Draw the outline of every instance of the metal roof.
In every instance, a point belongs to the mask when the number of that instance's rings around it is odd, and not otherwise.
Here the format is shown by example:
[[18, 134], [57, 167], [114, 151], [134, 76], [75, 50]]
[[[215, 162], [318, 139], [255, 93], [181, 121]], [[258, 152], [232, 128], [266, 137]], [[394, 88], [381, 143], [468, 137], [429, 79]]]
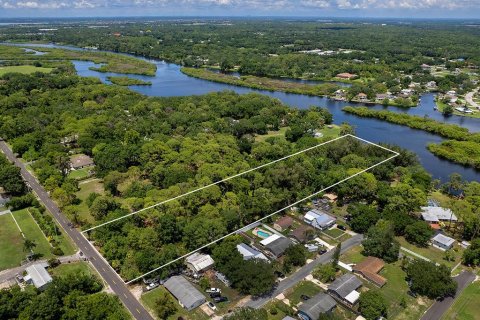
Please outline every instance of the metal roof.
[[305, 214], [304, 219], [308, 221], [312, 226], [317, 227], [323, 228], [336, 221], [336, 218], [329, 215], [325, 213], [315, 209], [309, 211]]
[[283, 237], [279, 237], [278, 239], [266, 245], [266, 248], [271, 252], [277, 257], [281, 256], [287, 248], [291, 246], [293, 243], [290, 239]]
[[176, 298], [185, 309], [190, 310], [205, 302], [206, 300], [205, 296], [198, 290], [189, 282], [182, 276], [173, 276], [167, 280], [164, 284], [165, 288]]
[[454, 239], [444, 235], [440, 233], [437, 234], [437, 235], [432, 238], [432, 240], [437, 242], [443, 245], [448, 246], [452, 246], [455, 241]]
[[28, 275], [36, 288], [40, 288], [49, 283], [52, 281], [52, 278], [46, 269], [44, 265], [40, 264], [35, 264], [30, 266], [25, 269]]
[[[438, 220], [448, 220], [457, 221], [457, 217], [455, 215], [451, 210], [447, 208], [437, 207], [421, 207], [422, 211], [423, 211], [422, 215], [423, 217], [423, 214], [431, 215], [437, 217]], [[433, 220], [428, 220], [431, 221], [435, 221]]]
[[262, 253], [249, 246], [244, 243], [242, 243], [237, 245], [237, 249], [242, 256], [243, 256], [244, 260], [248, 260], [254, 258], [262, 259], [268, 261], [269, 261], [267, 257]]
[[362, 283], [355, 275], [351, 274], [344, 274], [329, 285], [328, 290], [333, 291], [338, 294], [338, 295], [344, 299], [353, 291], [357, 289], [362, 286]]
[[337, 305], [334, 299], [328, 295], [324, 293], [319, 293], [299, 306], [299, 311], [307, 315], [311, 319], [318, 319], [321, 313], [325, 313], [333, 309]]
[[266, 238], [259, 242], [264, 246], [266, 246], [271, 243], [279, 239], [280, 238], [282, 237], [277, 234], [274, 234]]
[[186, 262], [187, 264], [191, 264], [195, 271], [200, 271], [204, 270], [208, 268], [214, 264], [214, 260], [212, 259], [210, 255], [202, 254], [197, 252], [191, 255], [186, 258]]

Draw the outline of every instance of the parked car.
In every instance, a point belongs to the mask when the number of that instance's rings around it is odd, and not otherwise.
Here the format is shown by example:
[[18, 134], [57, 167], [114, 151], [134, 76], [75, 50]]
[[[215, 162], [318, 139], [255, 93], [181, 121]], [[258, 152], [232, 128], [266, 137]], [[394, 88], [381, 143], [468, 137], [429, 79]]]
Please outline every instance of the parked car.
[[217, 288], [210, 288], [205, 291], [208, 293], [221, 293], [221, 289]]
[[219, 296], [221, 297], [216, 297], [213, 299], [215, 303], [225, 302], [228, 301], [228, 298], [224, 296]]
[[207, 303], [209, 304], [207, 304], [210, 309], [214, 310], [218, 309], [217, 308], [214, 303], [210, 302]]
[[209, 294], [211, 298], [216, 298], [221, 296], [221, 293], [219, 292], [212, 292]]
[[342, 225], [341, 225], [337, 225], [337, 228], [344, 231], [348, 229], [344, 226]]
[[146, 288], [147, 291], [153, 290], [153, 289], [158, 287], [159, 285], [159, 283], [155, 281], [156, 282], [152, 282], [147, 285]]
[[322, 255], [326, 253], [328, 251], [325, 249], [321, 249], [317, 252], [321, 255]]
[[306, 295], [301, 294], [303, 295], [300, 296], [302, 300], [306, 301], [310, 299], [310, 297]]

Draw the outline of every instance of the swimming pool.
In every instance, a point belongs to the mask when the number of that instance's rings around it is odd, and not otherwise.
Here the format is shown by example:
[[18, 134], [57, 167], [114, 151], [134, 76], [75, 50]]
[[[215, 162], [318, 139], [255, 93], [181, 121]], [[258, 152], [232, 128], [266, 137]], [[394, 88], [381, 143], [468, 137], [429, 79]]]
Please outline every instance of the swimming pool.
[[261, 229], [255, 229], [254, 232], [257, 236], [264, 239], [269, 237], [270, 235], [271, 237], [271, 234]]

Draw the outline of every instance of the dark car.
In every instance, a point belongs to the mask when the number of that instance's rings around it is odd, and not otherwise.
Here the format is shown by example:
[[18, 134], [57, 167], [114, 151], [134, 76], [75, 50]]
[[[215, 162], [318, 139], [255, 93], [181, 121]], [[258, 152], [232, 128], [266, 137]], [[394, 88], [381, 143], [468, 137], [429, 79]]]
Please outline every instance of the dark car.
[[217, 298], [221, 296], [221, 293], [219, 292], [212, 292], [209, 294], [211, 298]]
[[345, 226], [341, 225], [337, 225], [337, 228], [344, 231], [347, 229]]
[[322, 255], [326, 253], [328, 251], [325, 249], [321, 249], [317, 252], [321, 255]]
[[213, 299], [215, 303], [225, 302], [228, 301], [228, 298], [224, 296], [219, 296], [221, 297], [216, 297]]
[[309, 300], [311, 298], [309, 296], [305, 295], [301, 295], [300, 298], [305, 301]]

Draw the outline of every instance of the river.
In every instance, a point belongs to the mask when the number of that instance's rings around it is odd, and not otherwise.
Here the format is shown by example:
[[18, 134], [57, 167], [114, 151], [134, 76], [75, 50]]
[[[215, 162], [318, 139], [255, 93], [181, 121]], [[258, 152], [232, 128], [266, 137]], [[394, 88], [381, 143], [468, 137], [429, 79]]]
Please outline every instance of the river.
[[[136, 75], [127, 75], [130, 77], [152, 82], [152, 86], [130, 86], [131, 89], [148, 96], [176, 96], [199, 95], [216, 91], [231, 90], [241, 94], [255, 92], [263, 94], [279, 99], [284, 103], [293, 107], [306, 108], [312, 105], [326, 107], [333, 115], [334, 123], [339, 124], [347, 122], [355, 127], [356, 135], [372, 142], [394, 144], [412, 151], [417, 154], [422, 165], [432, 174], [433, 178], [446, 181], [451, 173], [459, 173], [467, 180], [473, 180], [480, 181], [480, 171], [462, 166], [435, 156], [426, 149], [428, 143], [439, 143], [444, 140], [442, 137], [419, 130], [413, 129], [379, 120], [359, 117], [343, 112], [342, 107], [349, 105], [363, 105], [319, 97], [252, 89], [208, 81], [191, 77], [181, 73], [179, 65], [168, 63], [164, 61], [148, 59], [138, 57], [156, 64], [157, 70], [155, 77]], [[428, 117], [443, 122], [457, 124], [466, 128], [473, 132], [480, 131], [480, 119], [457, 116], [444, 117], [441, 113], [434, 111], [434, 93], [427, 93], [422, 96], [419, 106], [414, 108], [387, 107], [380, 105], [368, 105], [375, 109], [387, 109], [393, 111]], [[115, 73], [103, 73], [91, 70], [88, 68], [99, 65], [89, 61], [73, 61], [78, 74], [82, 76], [99, 77], [103, 83], [109, 83], [106, 77], [120, 75]], [[57, 47], [75, 50], [83, 50], [78, 48], [66, 46], [49, 45], [42, 46], [51, 47]], [[39, 47], [43, 45], [32, 45]]]

